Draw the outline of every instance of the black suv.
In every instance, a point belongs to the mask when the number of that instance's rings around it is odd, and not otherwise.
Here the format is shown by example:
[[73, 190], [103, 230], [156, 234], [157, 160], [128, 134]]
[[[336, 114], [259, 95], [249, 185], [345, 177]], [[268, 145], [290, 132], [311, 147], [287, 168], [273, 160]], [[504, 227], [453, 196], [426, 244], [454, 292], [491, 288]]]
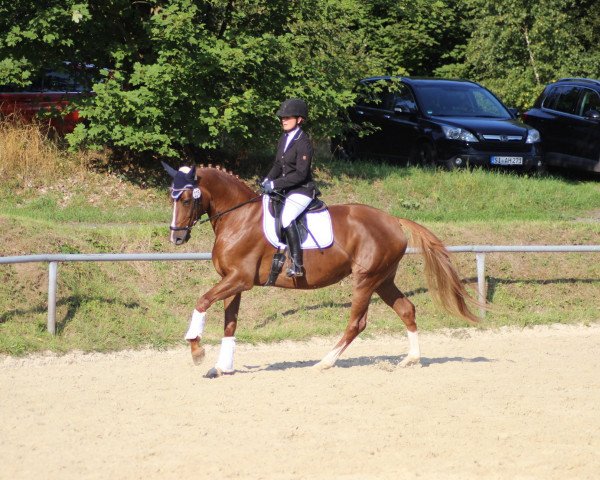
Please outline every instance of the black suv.
[[600, 172], [600, 80], [573, 78], [567, 78], [547, 85], [536, 101], [533, 108], [523, 114], [522, 118], [541, 132], [545, 163], [552, 166], [567, 167]]
[[343, 159], [369, 155], [392, 157], [413, 163], [428, 165], [441, 165], [452, 168], [469, 165], [476, 166], [497, 166], [527, 170], [535, 170], [542, 166], [542, 160], [539, 150], [539, 132], [516, 119], [516, 111], [508, 110], [497, 97], [484, 87], [471, 81], [424, 78], [394, 77], [375, 77], [362, 80], [359, 85], [359, 99], [356, 105], [350, 109], [349, 116], [352, 124], [342, 137], [332, 141], [332, 151]]

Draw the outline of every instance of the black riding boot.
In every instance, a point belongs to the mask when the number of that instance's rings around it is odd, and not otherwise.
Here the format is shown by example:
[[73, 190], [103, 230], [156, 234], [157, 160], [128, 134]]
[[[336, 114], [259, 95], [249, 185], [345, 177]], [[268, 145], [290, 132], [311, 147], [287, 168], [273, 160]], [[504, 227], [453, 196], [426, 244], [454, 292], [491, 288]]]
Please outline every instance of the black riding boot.
[[286, 275], [289, 277], [302, 277], [303, 275], [302, 254], [300, 237], [296, 221], [295, 220], [284, 230], [287, 244], [289, 249], [291, 262], [291, 267], [287, 269]]

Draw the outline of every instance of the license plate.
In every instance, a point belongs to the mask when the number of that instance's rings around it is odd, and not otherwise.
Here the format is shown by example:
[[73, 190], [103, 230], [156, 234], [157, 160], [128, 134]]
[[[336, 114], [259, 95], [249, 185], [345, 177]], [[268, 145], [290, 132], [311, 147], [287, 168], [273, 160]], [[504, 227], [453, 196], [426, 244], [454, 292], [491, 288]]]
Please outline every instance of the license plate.
[[491, 156], [491, 164], [498, 165], [523, 165], [523, 157], [509, 156]]

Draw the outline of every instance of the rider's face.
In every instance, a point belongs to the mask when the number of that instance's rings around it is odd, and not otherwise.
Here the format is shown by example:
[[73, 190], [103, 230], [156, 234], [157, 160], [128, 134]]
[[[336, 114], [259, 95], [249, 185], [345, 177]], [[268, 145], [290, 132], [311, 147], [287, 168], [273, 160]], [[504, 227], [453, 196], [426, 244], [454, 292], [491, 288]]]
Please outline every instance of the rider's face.
[[296, 128], [301, 122], [301, 117], [287, 116], [289, 117], [281, 117], [281, 122], [282, 128], [284, 132], [288, 132]]

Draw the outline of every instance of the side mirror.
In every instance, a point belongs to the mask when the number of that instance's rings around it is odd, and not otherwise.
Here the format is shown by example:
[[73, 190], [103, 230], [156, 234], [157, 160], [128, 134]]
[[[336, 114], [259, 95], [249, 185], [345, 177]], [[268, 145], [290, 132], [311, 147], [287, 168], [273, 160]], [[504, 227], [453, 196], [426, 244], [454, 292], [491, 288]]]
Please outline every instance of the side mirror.
[[415, 103], [407, 100], [400, 100], [395, 103], [394, 108], [394, 113], [399, 114], [404, 114], [416, 112]]
[[509, 113], [514, 117], [512, 118], [518, 118], [519, 114], [519, 112], [517, 108], [511, 107], [512, 108], [508, 108]]
[[591, 120], [600, 120], [600, 112], [596, 110], [592, 109], [587, 111], [584, 114], [584, 118]]

